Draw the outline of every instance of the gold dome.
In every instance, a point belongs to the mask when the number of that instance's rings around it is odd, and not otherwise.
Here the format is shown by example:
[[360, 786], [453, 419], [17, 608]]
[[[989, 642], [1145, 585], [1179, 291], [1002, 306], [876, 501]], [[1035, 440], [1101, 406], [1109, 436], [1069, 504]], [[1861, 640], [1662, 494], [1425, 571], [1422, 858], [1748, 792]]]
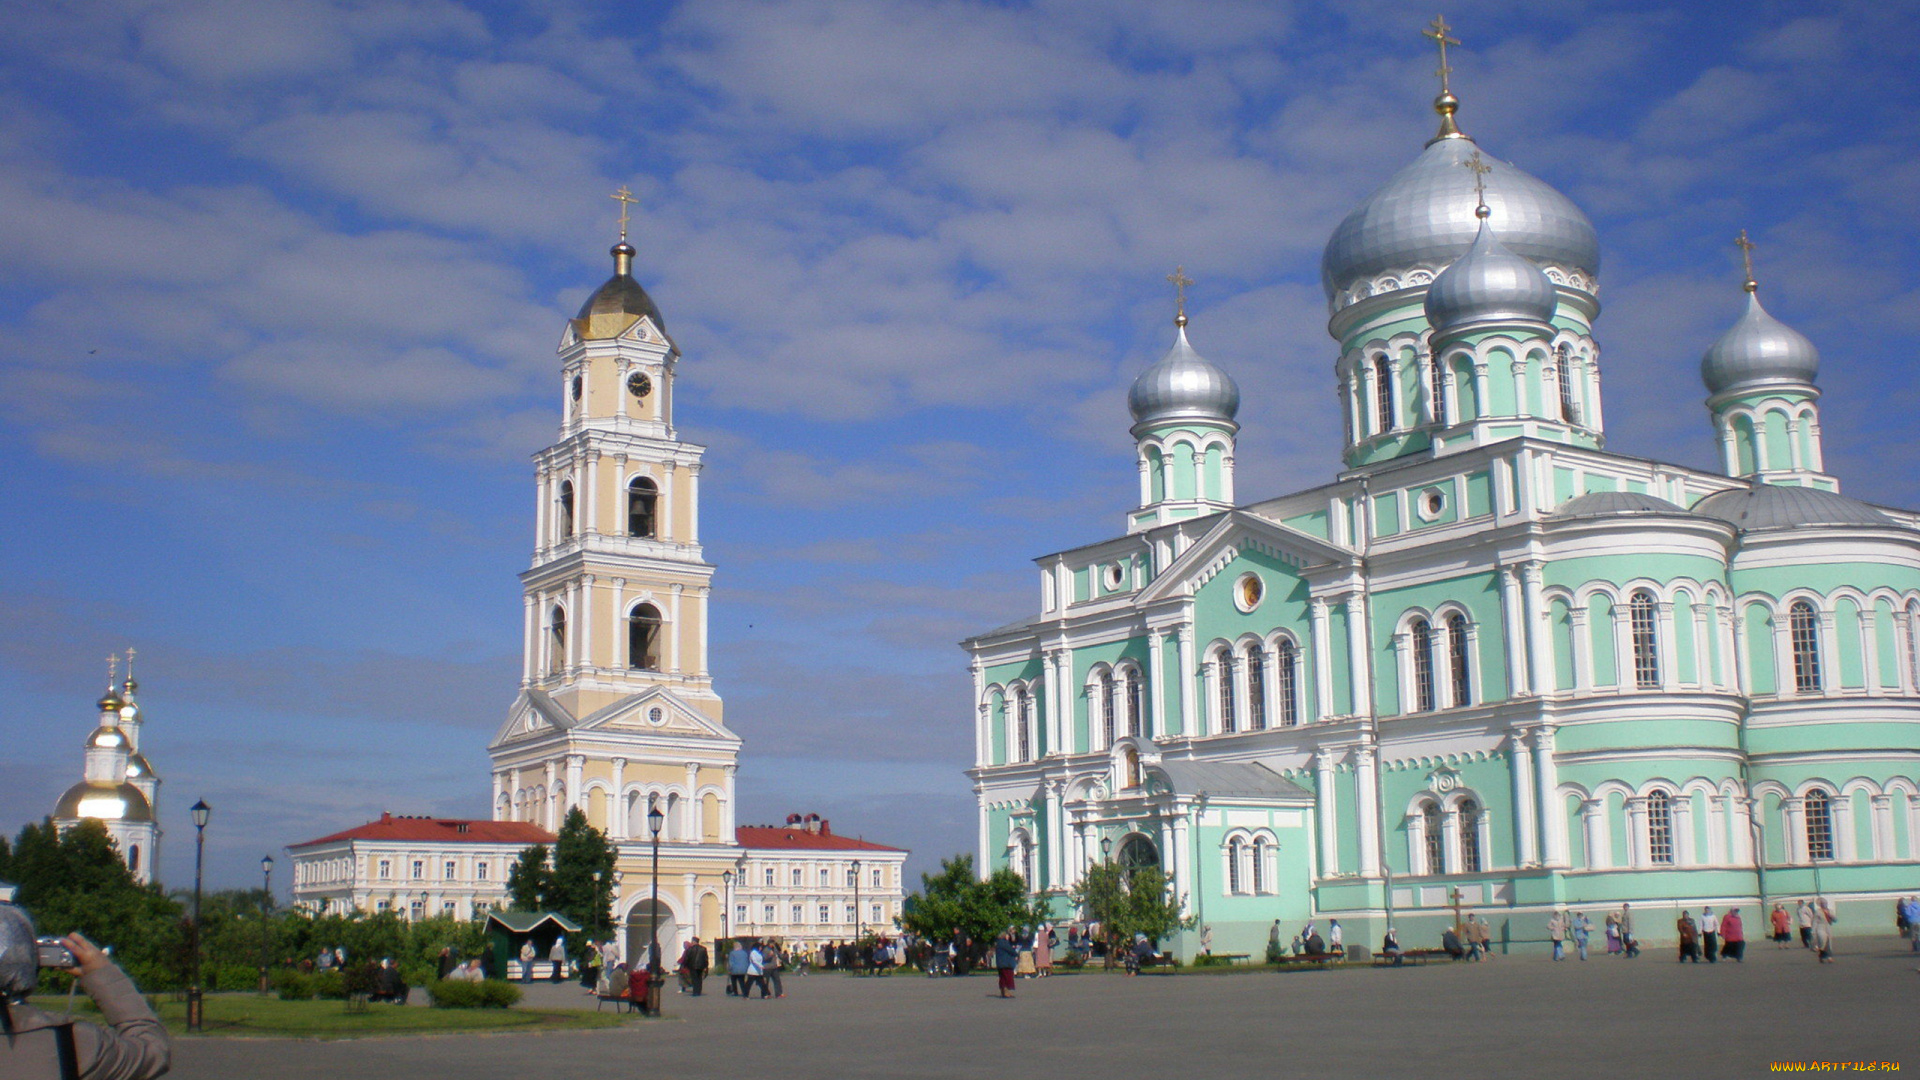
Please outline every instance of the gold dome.
[[130, 755], [128, 763], [127, 776], [130, 781], [139, 777], [154, 778], [156, 774], [150, 764], [142, 753], [136, 752]]
[[111, 689], [97, 702], [98, 709], [103, 712], [112, 711], [117, 712], [123, 707], [124, 701]]
[[128, 744], [127, 736], [118, 727], [108, 724], [103, 724], [92, 733], [85, 744], [88, 749], [101, 748], [125, 748]]
[[151, 807], [138, 788], [129, 783], [82, 782], [68, 789], [57, 802], [53, 815], [56, 820], [92, 819], [106, 821], [152, 822], [153, 818]]
[[615, 272], [582, 306], [572, 322], [576, 332], [583, 339], [615, 338], [624, 333], [643, 317], [651, 320], [655, 329], [665, 337], [664, 321], [657, 306], [643, 288], [631, 275], [631, 261], [635, 250], [623, 241], [612, 249], [615, 260]]

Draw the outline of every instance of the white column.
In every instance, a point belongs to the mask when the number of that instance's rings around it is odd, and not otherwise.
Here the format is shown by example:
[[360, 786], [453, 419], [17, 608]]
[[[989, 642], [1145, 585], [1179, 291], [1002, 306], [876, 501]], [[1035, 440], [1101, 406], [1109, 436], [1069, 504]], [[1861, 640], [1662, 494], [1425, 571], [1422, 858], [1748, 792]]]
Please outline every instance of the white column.
[[688, 542], [687, 538], [680, 536], [675, 530], [676, 519], [673, 510], [676, 487], [675, 477], [677, 470], [671, 462], [663, 462], [660, 466], [660, 486], [656, 506], [656, 533], [659, 540], [680, 543]]
[[684, 585], [677, 582], [672, 584], [670, 596], [670, 631], [667, 635], [668, 655], [668, 669], [677, 676], [683, 673], [681, 661], [681, 641], [684, 631], [682, 620], [682, 600]]
[[552, 497], [549, 474], [543, 469], [538, 472], [536, 486], [536, 541], [535, 545], [536, 557], [549, 546], [551, 505]]
[[1190, 622], [1177, 627], [1178, 663], [1179, 669], [1177, 680], [1183, 737], [1192, 738], [1196, 733], [1196, 715], [1193, 685], [1195, 664], [1192, 626]]
[[1055, 654], [1055, 662], [1057, 669], [1056, 682], [1062, 692], [1058, 714], [1058, 751], [1066, 755], [1074, 752], [1073, 737], [1075, 702], [1078, 696], [1074, 689], [1071, 674], [1071, 651], [1064, 648]]
[[583, 755], [569, 755], [566, 759], [566, 777], [567, 797], [566, 804], [568, 808], [585, 808], [581, 792], [582, 775], [584, 760]]
[[1532, 692], [1528, 678], [1524, 604], [1518, 572], [1510, 566], [1499, 569], [1499, 579], [1503, 630], [1505, 641], [1506, 671], [1509, 697], [1525, 696]]
[[1148, 635], [1149, 661], [1150, 672], [1146, 673], [1143, 692], [1149, 703], [1150, 724], [1149, 737], [1165, 737], [1167, 729], [1165, 699], [1165, 656], [1163, 632], [1157, 628], [1149, 628]]
[[1047, 843], [1047, 884], [1049, 888], [1062, 888], [1065, 883], [1065, 853], [1067, 845], [1063, 800], [1065, 784], [1060, 781], [1053, 781], [1048, 786], [1044, 805], [1048, 816]]
[[1034, 756], [1036, 760], [1062, 750], [1057, 737], [1059, 726], [1058, 716], [1061, 710], [1062, 689], [1059, 685], [1058, 668], [1051, 651], [1042, 649], [1042, 688], [1043, 698], [1040, 716], [1043, 736]]
[[736, 837], [737, 827], [735, 801], [735, 777], [738, 765], [728, 764], [724, 766], [723, 793], [720, 810], [722, 820], [721, 843], [733, 843]]
[[1633, 658], [1631, 622], [1628, 598], [1622, 597], [1613, 603], [1610, 614], [1611, 622], [1611, 634], [1615, 657], [1615, 687], [1621, 692], [1631, 692], [1637, 688], [1637, 676]]
[[584, 518], [580, 523], [579, 532], [584, 535], [600, 532], [598, 511], [599, 493], [599, 458], [596, 454], [588, 459], [585, 474], [585, 489], [583, 503]]
[[580, 638], [578, 651], [581, 665], [590, 669], [597, 666], [597, 658], [592, 639], [593, 615], [592, 600], [597, 582], [595, 575], [588, 574], [583, 576], [578, 592], [579, 607], [575, 617], [576, 625], [574, 633]]
[[1139, 506], [1143, 508], [1152, 504], [1151, 494], [1150, 466], [1144, 450], [1139, 450], [1137, 460], [1137, 467], [1139, 482]]
[[1191, 899], [1194, 892], [1189, 824], [1190, 807], [1176, 806], [1171, 825], [1173, 863], [1176, 895], [1180, 903], [1182, 914], [1190, 914], [1192, 907]]
[[1068, 886], [1074, 886], [1084, 879], [1089, 862], [1088, 839], [1086, 821], [1076, 820], [1071, 823], [1072, 841]]
[[1316, 788], [1316, 815], [1318, 827], [1318, 841], [1321, 853], [1321, 876], [1332, 876], [1338, 873], [1338, 840], [1334, 772], [1334, 754], [1327, 749], [1315, 752]]
[[984, 679], [984, 665], [976, 654], [970, 660], [969, 668], [973, 686], [977, 715], [975, 729], [975, 760], [977, 765], [988, 765], [988, 754], [990, 747], [988, 727], [988, 710]]
[[1845, 792], [1837, 792], [1829, 802], [1831, 823], [1834, 842], [1834, 851], [1836, 862], [1851, 863], [1857, 861], [1856, 833], [1853, 821], [1853, 798]]
[[1808, 850], [1804, 818], [1804, 804], [1800, 798], [1783, 799], [1781, 805], [1784, 823], [1784, 864], [1803, 865], [1809, 863]]
[[550, 760], [544, 764], [545, 786], [545, 795], [540, 812], [544, 828], [551, 832], [556, 831], [554, 788], [558, 779], [556, 761]]
[[1569, 609], [1570, 643], [1570, 655], [1572, 660], [1574, 689], [1579, 696], [1586, 696], [1591, 692], [1593, 685], [1593, 664], [1591, 654], [1591, 635], [1589, 623], [1589, 608], [1584, 605], [1576, 605]]
[[1509, 737], [1509, 750], [1520, 866], [1537, 865], [1541, 862], [1538, 831], [1539, 803], [1536, 793], [1533, 755], [1523, 731], [1513, 731]]
[[[490, 804], [490, 818], [497, 821], [504, 820], [507, 815], [503, 815], [500, 808], [501, 796], [505, 789], [505, 778], [501, 773], [495, 772], [492, 776], [492, 798]], [[510, 813], [510, 798], [509, 800], [509, 815]]]
[[1870, 795], [1871, 818], [1871, 831], [1873, 848], [1868, 857], [1873, 861], [1891, 862], [1896, 858], [1896, 851], [1893, 812], [1893, 796], [1889, 794]]
[[989, 811], [985, 801], [981, 796], [981, 792], [976, 788], [975, 792], [977, 808], [977, 837], [978, 853], [975, 865], [978, 876], [983, 880], [991, 874], [991, 853], [989, 849], [989, 828], [990, 820]]
[[[1536, 560], [1525, 564], [1520, 568], [1525, 602], [1525, 646], [1528, 664], [1530, 686], [1535, 694], [1547, 694], [1555, 685], [1552, 671], [1553, 657], [1549, 624], [1549, 611], [1543, 596], [1542, 569]], [[1579, 646], [1576, 640], [1574, 650], [1577, 656]]]
[[1476, 420], [1483, 419], [1490, 415], [1490, 405], [1491, 405], [1487, 362], [1476, 360], [1473, 365], [1473, 376], [1476, 400], [1475, 405]]
[[538, 622], [538, 607], [536, 597], [527, 594], [524, 598], [523, 671], [522, 684], [526, 685], [534, 679], [537, 673], [538, 651], [540, 640], [540, 630]]
[[1379, 792], [1377, 782], [1375, 746], [1363, 745], [1356, 749], [1356, 790], [1359, 862], [1359, 871], [1365, 877], [1376, 877], [1380, 875], [1381, 861], [1378, 822]]
[[[1666, 692], [1673, 692], [1679, 688], [1679, 652], [1673, 603], [1660, 601], [1656, 603], [1657, 632], [1656, 651], [1661, 689]], [[1696, 648], [1695, 653], [1696, 663], [1702, 657]]]
[[1871, 695], [1879, 696], [1885, 693], [1881, 685], [1880, 671], [1879, 636], [1874, 615], [1876, 604], [1870, 600], [1857, 614], [1861, 637], [1865, 692]]
[[700, 629], [694, 640], [696, 655], [696, 676], [703, 679], [709, 678], [708, 651], [708, 629], [710, 625], [710, 586], [701, 585], [696, 590], [696, 610]]
[[1544, 725], [1534, 730], [1535, 761], [1538, 773], [1537, 784], [1542, 812], [1543, 861], [1547, 866], [1562, 867], [1568, 866], [1568, 841], [1565, 816], [1559, 795], [1557, 765], [1554, 755], [1554, 728]]
[[697, 762], [685, 762], [685, 784], [688, 794], [687, 822], [688, 834], [684, 839], [693, 842], [704, 841], [703, 800], [699, 797], [698, 778], [699, 766]]
[[1582, 805], [1588, 867], [1594, 869], [1606, 869], [1611, 867], [1611, 849], [1605, 817], [1605, 800], [1586, 800]]
[[612, 840], [621, 841], [628, 839], [628, 826], [624, 791], [625, 785], [625, 773], [627, 762], [625, 758], [613, 758], [612, 763], [612, 793], [608, 825], [609, 836]]
[[1310, 600], [1310, 622], [1313, 701], [1309, 710], [1303, 710], [1309, 721], [1318, 720], [1333, 714], [1331, 694], [1332, 682], [1327, 603], [1323, 598], [1315, 597]]
[[1360, 716], [1372, 715], [1372, 674], [1371, 655], [1368, 639], [1367, 598], [1357, 585], [1355, 591], [1349, 593], [1345, 601], [1347, 620], [1350, 679], [1354, 714]]
[[688, 522], [686, 543], [699, 543], [699, 475], [702, 467], [697, 463], [688, 467]]

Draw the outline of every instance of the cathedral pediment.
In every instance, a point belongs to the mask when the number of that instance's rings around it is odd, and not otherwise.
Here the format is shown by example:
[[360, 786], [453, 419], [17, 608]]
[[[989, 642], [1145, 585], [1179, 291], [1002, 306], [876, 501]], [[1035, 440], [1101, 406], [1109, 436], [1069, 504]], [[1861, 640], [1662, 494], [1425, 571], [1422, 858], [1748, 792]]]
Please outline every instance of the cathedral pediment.
[[1170, 565], [1137, 599], [1141, 604], [1194, 594], [1244, 553], [1257, 552], [1300, 570], [1348, 563], [1353, 557], [1351, 552], [1306, 533], [1242, 511], [1227, 512], [1211, 530]]
[[576, 722], [575, 731], [672, 736], [678, 738], [707, 738], [738, 743], [740, 737], [665, 687], [653, 687], [602, 708]]

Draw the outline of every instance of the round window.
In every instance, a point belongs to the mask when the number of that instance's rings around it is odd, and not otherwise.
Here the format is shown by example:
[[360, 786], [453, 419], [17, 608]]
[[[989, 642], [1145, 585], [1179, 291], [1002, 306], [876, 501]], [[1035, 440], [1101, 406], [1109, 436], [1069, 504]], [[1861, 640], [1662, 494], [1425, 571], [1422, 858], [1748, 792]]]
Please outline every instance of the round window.
[[1122, 566], [1116, 563], [1106, 565], [1102, 572], [1102, 578], [1106, 588], [1110, 590], [1117, 590], [1122, 586], [1124, 579], [1124, 572]]
[[1235, 602], [1239, 610], [1245, 613], [1249, 613], [1256, 609], [1264, 598], [1264, 583], [1257, 574], [1249, 572], [1241, 576], [1237, 581], [1235, 587]]
[[655, 706], [649, 710], [648, 719], [651, 723], [658, 725], [663, 723], [665, 718], [664, 711], [661, 707]]
[[572, 378], [570, 390], [572, 399], [577, 402], [580, 401], [583, 395], [583, 379], [581, 375], [577, 375]]
[[1416, 511], [1423, 520], [1430, 522], [1436, 520], [1445, 511], [1447, 504], [1445, 493], [1440, 488], [1428, 488], [1418, 496]]

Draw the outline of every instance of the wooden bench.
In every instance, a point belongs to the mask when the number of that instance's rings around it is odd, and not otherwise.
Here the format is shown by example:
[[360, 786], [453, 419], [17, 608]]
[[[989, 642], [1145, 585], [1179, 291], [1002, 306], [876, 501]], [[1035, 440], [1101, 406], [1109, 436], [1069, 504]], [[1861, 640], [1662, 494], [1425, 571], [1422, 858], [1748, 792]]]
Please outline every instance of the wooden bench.
[[[1445, 950], [1428, 948], [1404, 950], [1399, 954], [1400, 962], [1397, 966], [1414, 965], [1424, 965], [1431, 960], [1450, 956]], [[1373, 966], [1396, 966], [1392, 955], [1380, 954], [1374, 957]]]
[[1325, 967], [1330, 964], [1344, 962], [1344, 956], [1331, 952], [1316, 954], [1289, 954], [1271, 962], [1278, 967], [1306, 966]]

